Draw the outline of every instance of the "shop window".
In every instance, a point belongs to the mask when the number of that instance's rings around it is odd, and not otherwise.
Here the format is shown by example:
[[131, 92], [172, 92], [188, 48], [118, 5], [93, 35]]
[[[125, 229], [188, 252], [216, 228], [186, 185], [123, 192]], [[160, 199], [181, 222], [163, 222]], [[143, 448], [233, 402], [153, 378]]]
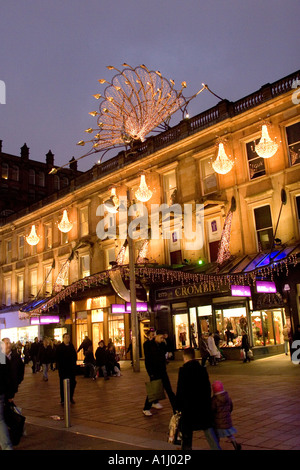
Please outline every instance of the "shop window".
[[200, 334], [208, 334], [213, 331], [212, 309], [211, 305], [205, 305], [207, 306], [203, 306], [197, 307], [197, 312], [198, 320], [199, 324]]
[[83, 237], [88, 235], [89, 233], [89, 227], [88, 212], [88, 208], [87, 206], [85, 207], [80, 209], [79, 214], [80, 232], [80, 236]]
[[218, 309], [215, 311], [216, 315], [216, 325], [220, 335], [221, 339], [220, 347], [234, 347], [241, 346], [242, 336], [242, 332], [245, 331], [248, 335], [248, 327], [246, 311], [246, 307], [231, 307], [233, 308], [222, 309]]
[[[85, 338], [88, 334], [87, 315], [87, 311], [83, 311], [81, 312], [77, 312], [76, 315], [76, 339], [77, 345], [76, 350], [79, 350], [78, 349]], [[84, 359], [83, 349], [81, 349], [77, 355], [77, 359], [82, 362]]]
[[300, 163], [300, 122], [299, 122], [287, 127], [286, 128], [286, 133], [289, 153], [290, 163], [290, 165], [294, 165]]
[[271, 248], [273, 240], [273, 232], [271, 212], [269, 204], [264, 206], [260, 207], [254, 209], [255, 224], [257, 237], [258, 249], [260, 251], [267, 250]]
[[170, 206], [176, 203], [177, 201], [177, 192], [176, 173], [174, 169], [173, 171], [164, 175], [163, 178], [164, 187], [165, 203]]
[[188, 315], [187, 313], [184, 313], [180, 314], [175, 314], [173, 317], [174, 324], [175, 340], [175, 345], [176, 349], [183, 349], [186, 347], [190, 346], [189, 325], [189, 320]]
[[201, 161], [201, 173], [202, 189], [203, 195], [209, 194], [217, 191], [218, 187], [217, 182], [217, 177], [212, 167], [211, 160], [211, 158], [206, 158]]
[[24, 302], [24, 274], [18, 274], [17, 277], [17, 301], [20, 305], [21, 304]]
[[125, 336], [124, 315], [108, 315], [108, 327], [109, 339], [111, 339], [116, 349], [116, 353], [119, 354], [121, 358], [125, 358]]
[[84, 255], [80, 256], [80, 278], [82, 279], [86, 277], [90, 276], [90, 258], [89, 254]]
[[263, 158], [258, 156], [258, 155], [255, 151], [255, 145], [258, 144], [260, 139], [258, 139], [254, 142], [256, 143], [250, 142], [246, 144], [247, 162], [248, 160], [249, 176], [250, 180], [252, 180], [262, 176], [266, 174], [265, 167], [265, 163]]

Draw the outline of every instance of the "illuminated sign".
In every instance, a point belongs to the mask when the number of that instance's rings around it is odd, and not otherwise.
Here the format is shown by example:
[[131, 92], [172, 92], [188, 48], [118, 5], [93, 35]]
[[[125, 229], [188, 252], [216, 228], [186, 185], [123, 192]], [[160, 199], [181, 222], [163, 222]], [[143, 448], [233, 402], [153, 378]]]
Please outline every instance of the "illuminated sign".
[[59, 316], [41, 316], [39, 317], [35, 317], [30, 320], [31, 325], [48, 324], [55, 323], [59, 323], [60, 321]]
[[257, 293], [276, 293], [276, 286], [274, 282], [264, 281], [257, 281], [256, 283], [256, 287]]
[[251, 296], [251, 291], [250, 286], [243, 286], [235, 285], [231, 285], [231, 295], [234, 296]]
[[[131, 313], [131, 303], [126, 303], [125, 305], [123, 304], [112, 304], [111, 306], [111, 310], [113, 314], [120, 313], [124, 313], [122, 314], [128, 313], [126, 314]], [[137, 312], [147, 312], [148, 310], [148, 306], [146, 302], [136, 302], [136, 308]]]

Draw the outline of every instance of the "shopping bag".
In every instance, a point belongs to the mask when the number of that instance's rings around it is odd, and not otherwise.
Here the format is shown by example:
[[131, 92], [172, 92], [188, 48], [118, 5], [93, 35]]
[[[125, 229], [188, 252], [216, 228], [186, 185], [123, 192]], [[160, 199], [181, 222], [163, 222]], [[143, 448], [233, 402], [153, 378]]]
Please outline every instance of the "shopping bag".
[[7, 402], [4, 407], [4, 419], [9, 431], [11, 441], [14, 446], [18, 445], [22, 436], [24, 431], [25, 417], [21, 413], [21, 411], [17, 408], [13, 402]]
[[248, 357], [249, 359], [253, 359], [253, 351], [250, 349], [248, 352]]
[[181, 444], [182, 439], [182, 435], [180, 429], [180, 425], [181, 413], [177, 412], [171, 417], [169, 424], [169, 427], [168, 442], [172, 444], [177, 445]]
[[244, 349], [241, 349], [240, 352], [240, 356], [241, 360], [244, 360], [245, 358], [245, 353]]
[[152, 402], [158, 400], [162, 400], [166, 398], [162, 381], [161, 379], [157, 379], [146, 383], [146, 389], [149, 402]]

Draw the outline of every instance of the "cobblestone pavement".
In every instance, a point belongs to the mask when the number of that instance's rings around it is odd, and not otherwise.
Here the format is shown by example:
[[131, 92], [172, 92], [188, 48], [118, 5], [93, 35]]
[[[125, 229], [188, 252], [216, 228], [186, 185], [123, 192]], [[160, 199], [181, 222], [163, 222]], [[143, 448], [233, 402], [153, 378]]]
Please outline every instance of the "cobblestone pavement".
[[[42, 381], [42, 373], [32, 374], [30, 366], [26, 366], [25, 376], [15, 400], [16, 404], [21, 407], [26, 418], [27, 435], [15, 449], [20, 450], [99, 449], [176, 450], [176, 446], [167, 443], [168, 425], [172, 412], [168, 400], [163, 400], [163, 410], [153, 410], [152, 417], [145, 417], [142, 412], [145, 399], [145, 383], [148, 379], [142, 360], [140, 366], [140, 372], [133, 372], [129, 361], [121, 363], [122, 377], [112, 377], [106, 382], [102, 377], [94, 381], [78, 375], [74, 398], [75, 404], [71, 406], [71, 427], [65, 428], [64, 409], [60, 404], [58, 372], [49, 371], [49, 382]], [[234, 409], [232, 415], [234, 425], [238, 431], [237, 438], [244, 450], [300, 450], [300, 411], [299, 407], [300, 367], [291, 363], [289, 356], [281, 355], [253, 361], [247, 364], [237, 361], [224, 361], [215, 366], [206, 366], [211, 382], [217, 379], [223, 382], [233, 401]], [[168, 365], [168, 372], [173, 389], [176, 390], [177, 376], [181, 362], [171, 361]], [[201, 431], [194, 433], [193, 449], [207, 450], [208, 446], [203, 434]], [[232, 450], [232, 445], [221, 440], [223, 450]]]

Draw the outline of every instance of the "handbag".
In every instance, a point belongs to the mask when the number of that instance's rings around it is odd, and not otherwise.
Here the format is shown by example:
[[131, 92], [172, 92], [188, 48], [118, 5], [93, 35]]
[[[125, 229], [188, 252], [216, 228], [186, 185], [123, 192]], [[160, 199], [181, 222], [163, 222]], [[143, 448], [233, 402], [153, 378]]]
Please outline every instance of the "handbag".
[[162, 381], [161, 379], [157, 379], [146, 383], [146, 389], [149, 402], [152, 402], [158, 400], [162, 400], [166, 398]]
[[181, 444], [182, 439], [182, 435], [180, 429], [181, 412], [176, 412], [171, 418], [169, 423], [169, 427], [168, 442], [172, 444], [177, 445]]
[[14, 446], [18, 445], [20, 441], [24, 431], [25, 417], [21, 414], [21, 410], [18, 409], [13, 402], [5, 403], [4, 410], [4, 419], [9, 431], [11, 441]]

